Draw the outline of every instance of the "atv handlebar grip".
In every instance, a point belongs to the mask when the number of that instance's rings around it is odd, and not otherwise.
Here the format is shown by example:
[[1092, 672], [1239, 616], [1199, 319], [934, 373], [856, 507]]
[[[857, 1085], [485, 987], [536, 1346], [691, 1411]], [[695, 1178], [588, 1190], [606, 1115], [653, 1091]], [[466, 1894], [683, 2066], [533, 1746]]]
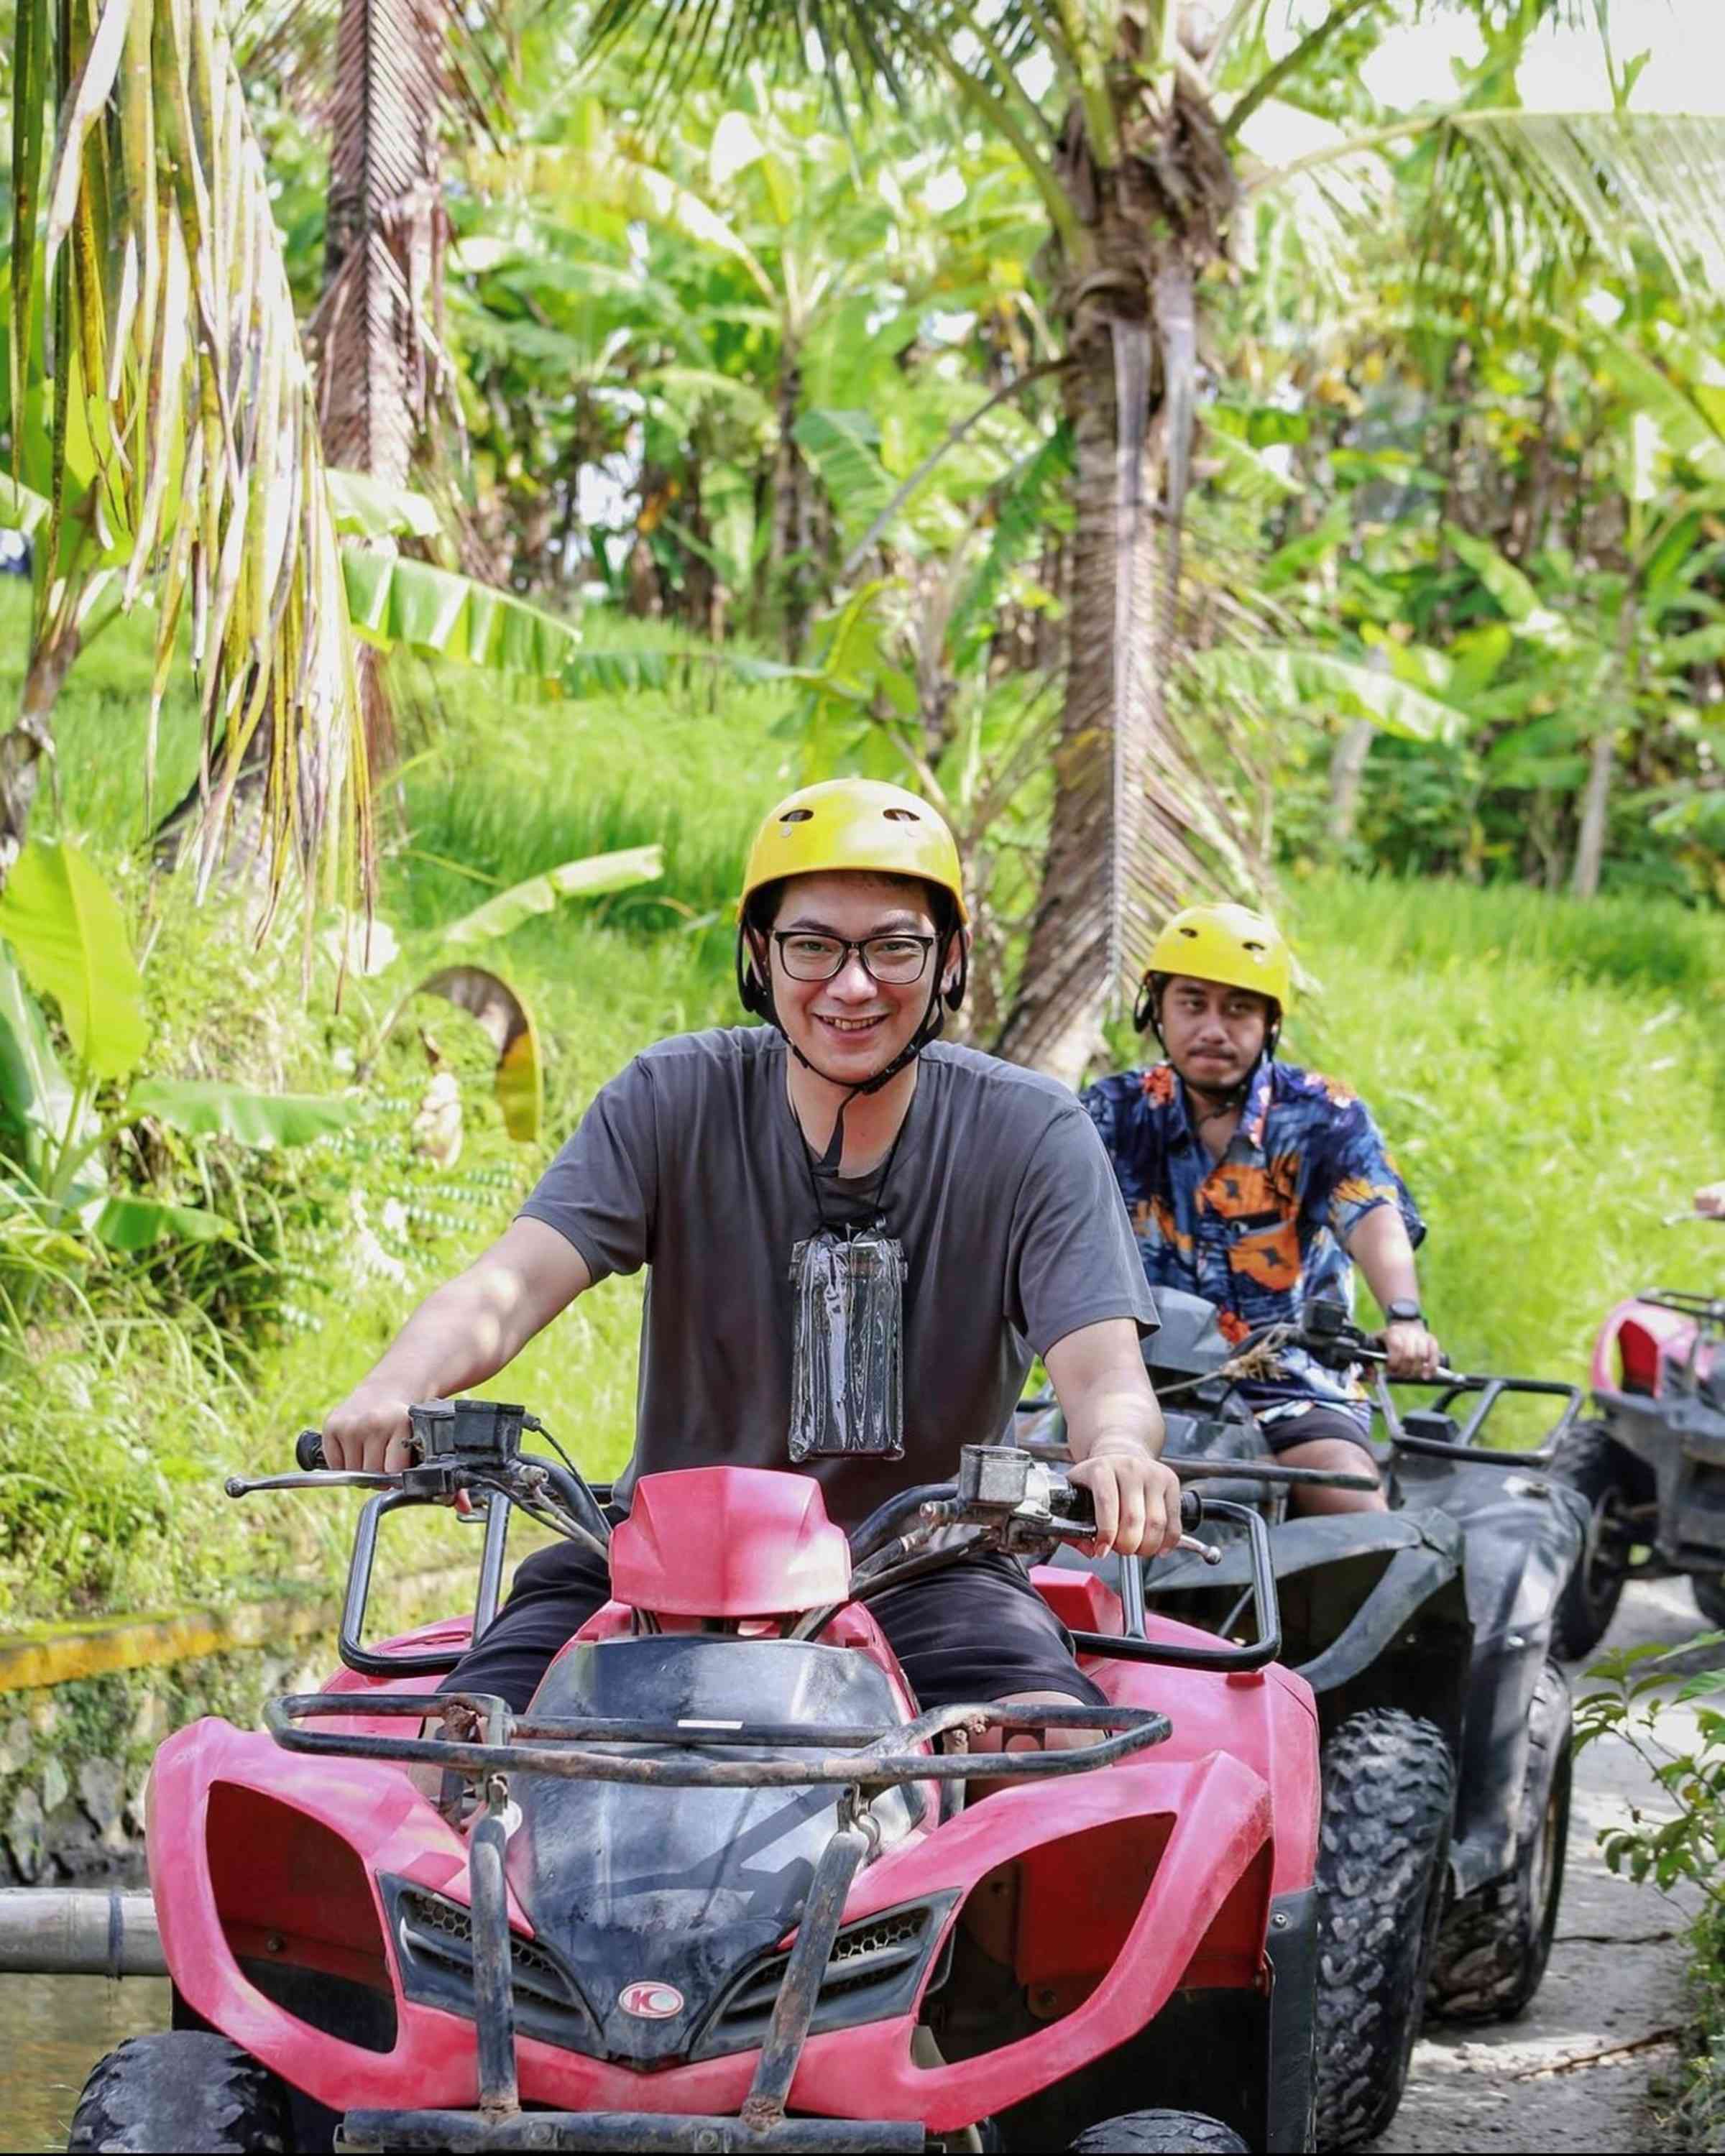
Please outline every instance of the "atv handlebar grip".
[[1202, 1496], [1196, 1490], [1185, 1489], [1182, 1491], [1180, 1502], [1180, 1522], [1183, 1531], [1189, 1535], [1204, 1522], [1204, 1511]]
[[326, 1471], [329, 1464], [323, 1450], [321, 1432], [315, 1429], [301, 1430], [295, 1441], [295, 1455], [296, 1465], [300, 1471], [309, 1473]]

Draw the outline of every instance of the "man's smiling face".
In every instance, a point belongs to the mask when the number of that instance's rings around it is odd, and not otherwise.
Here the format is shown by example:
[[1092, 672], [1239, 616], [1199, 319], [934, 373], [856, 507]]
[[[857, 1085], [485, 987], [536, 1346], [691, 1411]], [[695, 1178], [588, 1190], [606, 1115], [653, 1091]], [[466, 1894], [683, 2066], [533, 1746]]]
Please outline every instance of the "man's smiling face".
[[[788, 1039], [819, 1073], [844, 1086], [861, 1084], [885, 1068], [910, 1042], [927, 1009], [937, 954], [909, 941], [938, 937], [927, 887], [911, 880], [843, 870], [791, 878], [781, 893], [768, 959], [775, 1009]], [[908, 983], [871, 978], [855, 949], [847, 950], [839, 972], [828, 980], [798, 979], [789, 968], [817, 962], [822, 948], [819, 939], [837, 937], [853, 944], [871, 938], [905, 939], [896, 955], [890, 940], [883, 953], [909, 965], [913, 952], [926, 962]]]

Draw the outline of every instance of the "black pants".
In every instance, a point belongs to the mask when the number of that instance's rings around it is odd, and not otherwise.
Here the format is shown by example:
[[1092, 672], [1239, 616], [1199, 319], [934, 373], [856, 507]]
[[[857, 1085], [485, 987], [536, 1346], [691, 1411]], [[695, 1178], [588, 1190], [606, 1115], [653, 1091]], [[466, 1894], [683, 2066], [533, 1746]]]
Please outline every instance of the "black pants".
[[[1009, 1557], [994, 1553], [964, 1561], [884, 1594], [868, 1604], [901, 1665], [912, 1693], [922, 1709], [1033, 1691], [1060, 1693], [1086, 1704], [1106, 1705], [1106, 1695], [1076, 1667], [1070, 1635], [1032, 1585], [1024, 1568]], [[578, 1544], [561, 1543], [527, 1558], [519, 1568], [511, 1595], [495, 1621], [440, 1688], [498, 1694], [516, 1712], [525, 1711], [551, 1659], [609, 1596], [609, 1580], [597, 1558]]]

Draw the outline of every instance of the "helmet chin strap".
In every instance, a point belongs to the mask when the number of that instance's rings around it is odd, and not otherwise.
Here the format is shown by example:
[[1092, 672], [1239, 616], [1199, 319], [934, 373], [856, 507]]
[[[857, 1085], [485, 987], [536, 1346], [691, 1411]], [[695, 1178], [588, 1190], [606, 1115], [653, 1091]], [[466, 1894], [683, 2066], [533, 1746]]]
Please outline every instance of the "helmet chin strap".
[[[818, 1164], [823, 1171], [835, 1171], [843, 1158], [845, 1112], [857, 1096], [874, 1094], [889, 1084], [942, 1030], [942, 992], [938, 976], [922, 1018], [910, 1040], [882, 1069], [865, 1081], [849, 1085], [838, 1111], [830, 1137]], [[791, 1039], [778, 1016], [776, 1008], [769, 1004], [771, 1020], [784, 1036], [791, 1054], [810, 1073], [834, 1087], [846, 1086], [846, 1082], [821, 1070]]]
[[957, 980], [950, 992], [942, 984], [953, 931], [944, 940], [929, 1000], [917, 1029], [906, 1045], [879, 1071], [854, 1085], [823, 1070], [792, 1040], [777, 1010], [768, 978], [763, 979], [748, 963], [747, 931], [740, 925], [737, 942], [736, 967], [739, 994], [745, 1008], [766, 1019], [784, 1038], [790, 1052], [800, 1065], [824, 1083], [845, 1090], [829, 1141], [819, 1163], [822, 1170], [834, 1171], [843, 1158], [845, 1111], [856, 1096], [875, 1093], [887, 1085], [943, 1030], [943, 1002], [950, 1000], [955, 1009], [963, 995], [966, 968], [962, 954]]

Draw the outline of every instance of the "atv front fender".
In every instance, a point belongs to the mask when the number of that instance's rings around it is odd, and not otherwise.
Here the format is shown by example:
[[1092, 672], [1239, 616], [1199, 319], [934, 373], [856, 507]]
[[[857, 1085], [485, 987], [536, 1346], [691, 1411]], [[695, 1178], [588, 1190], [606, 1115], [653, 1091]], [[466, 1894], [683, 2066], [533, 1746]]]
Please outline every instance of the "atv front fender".
[[[1372, 1706], [1405, 1707], [1435, 1722], [1458, 1748], [1471, 1633], [1461, 1580], [1463, 1532], [1445, 1512], [1421, 1507], [1395, 1511], [1309, 1516], [1286, 1520], [1271, 1530], [1270, 1540], [1283, 1613], [1286, 1659], [1317, 1694], [1325, 1729], [1346, 1714]], [[1147, 1574], [1147, 1589], [1156, 1602], [1199, 1589], [1214, 1604], [1213, 1590], [1243, 1589], [1250, 1575], [1245, 1544], [1231, 1542], [1215, 1568], [1186, 1557], [1158, 1562]], [[1185, 1614], [1177, 1598], [1169, 1614]]]
[[1375, 1587], [1341, 1635], [1319, 1654], [1296, 1667], [1317, 1694], [1337, 1690], [1370, 1669], [1425, 1605], [1455, 1579], [1461, 1555], [1461, 1538], [1445, 1514], [1389, 1516], [1394, 1519], [1422, 1519], [1414, 1534], [1394, 1553]]
[[[158, 1754], [151, 1790], [150, 1854], [166, 1958], [178, 1991], [196, 2014], [317, 2101], [335, 2109], [469, 2109], [478, 2095], [474, 2025], [404, 1994], [376, 1880], [384, 1871], [459, 1901], [465, 1893], [466, 1848], [397, 1770], [361, 1760], [341, 1763], [283, 1754], [267, 1737], [208, 1719], [171, 1738]], [[951, 2133], [1077, 2074], [1142, 2031], [1194, 1975], [1256, 1992], [1270, 1926], [1274, 1818], [1271, 1789], [1244, 1763], [1214, 1752], [1195, 1760], [1127, 1763], [1060, 1784], [1005, 1789], [932, 1833], [916, 1833], [862, 1871], [845, 1906], [850, 1923], [908, 1902], [943, 1902], [947, 1933], [959, 1920], [954, 1897], [1040, 1847], [1148, 1820], [1168, 1831], [1160, 1857], [1111, 1964], [1070, 2012], [993, 2050], [929, 2069], [912, 2056], [916, 2010], [809, 2038], [789, 2092], [792, 2107], [825, 2117], [921, 2121], [932, 2132]], [[259, 1989], [239, 1964], [277, 1916], [311, 1937], [337, 1916], [353, 1918], [377, 1942], [373, 1977], [393, 2000], [393, 2031], [371, 2048], [321, 2032]], [[517, 2032], [522, 2102], [550, 2110], [732, 2116], [747, 2097], [758, 2051], [737, 2051], [643, 2073]], [[299, 1814], [358, 1881], [357, 1903], [331, 1910], [328, 1870], [298, 1879], [299, 1907], [263, 1911], [242, 1936], [217, 1894], [208, 1831], [213, 1794], [224, 1786]], [[511, 1925], [518, 1938], [533, 1937], [524, 1912], [511, 1900]], [[236, 1849], [232, 1875], [244, 1885], [249, 1849]], [[1124, 1883], [1110, 1877], [1104, 1902], [1117, 1910]], [[1064, 1922], [1048, 1933], [1050, 1952], [1069, 1943]], [[358, 1958], [343, 1945], [331, 1965], [350, 1970]]]
[[1456, 1826], [1450, 1853], [1452, 1881], [1458, 1897], [1505, 1876], [1513, 1867], [1529, 1751], [1529, 1719], [1535, 1688], [1549, 1653], [1555, 1609], [1582, 1548], [1588, 1517], [1586, 1502], [1567, 1485], [1518, 1467], [1512, 1454], [1477, 1462], [1417, 1461], [1421, 1496], [1457, 1520], [1465, 1538], [1466, 1596], [1474, 1636], [1458, 1784]]

